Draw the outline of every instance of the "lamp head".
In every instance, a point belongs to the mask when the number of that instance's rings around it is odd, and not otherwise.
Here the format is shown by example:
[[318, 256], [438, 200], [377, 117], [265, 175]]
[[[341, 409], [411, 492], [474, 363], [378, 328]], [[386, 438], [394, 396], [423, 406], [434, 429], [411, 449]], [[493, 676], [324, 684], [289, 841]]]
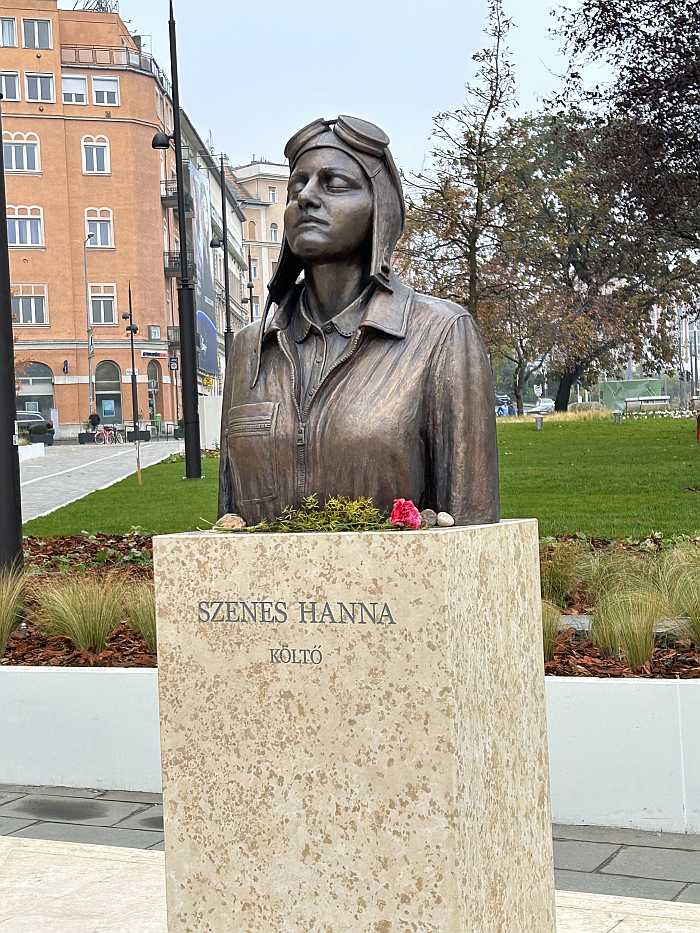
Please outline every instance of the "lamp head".
[[214, 249], [223, 249], [224, 244], [222, 239], [214, 237], [210, 243], [210, 247]]
[[153, 137], [151, 145], [154, 150], [169, 150], [171, 142], [173, 138], [172, 136], [162, 131], [157, 131]]

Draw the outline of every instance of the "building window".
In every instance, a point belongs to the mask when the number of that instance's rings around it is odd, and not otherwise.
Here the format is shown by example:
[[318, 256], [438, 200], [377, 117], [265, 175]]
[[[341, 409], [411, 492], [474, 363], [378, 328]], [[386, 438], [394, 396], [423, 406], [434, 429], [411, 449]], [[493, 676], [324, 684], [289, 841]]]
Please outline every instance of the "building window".
[[83, 162], [83, 172], [89, 174], [109, 174], [111, 169], [110, 162], [110, 155], [109, 142], [107, 138], [103, 136], [85, 136], [82, 140]]
[[47, 290], [46, 285], [19, 285], [13, 286], [12, 303], [12, 312], [13, 322], [19, 325], [43, 325], [48, 323], [47, 304], [46, 296]]
[[276, 273], [278, 265], [278, 261], [273, 261], [271, 264], [271, 273], [273, 278]]
[[49, 49], [52, 47], [51, 40], [51, 21], [39, 19], [23, 19], [23, 25], [24, 47], [30, 49]]
[[271, 241], [277, 243], [278, 241], [278, 226], [275, 222], [270, 225], [270, 237]]
[[0, 94], [1, 92], [5, 101], [20, 101], [19, 90], [19, 74], [16, 72], [0, 72]]
[[91, 284], [89, 287], [90, 296], [91, 318], [91, 323], [95, 325], [112, 325], [116, 323], [116, 286], [113, 284]]
[[117, 364], [111, 361], [102, 361], [95, 368], [95, 389], [97, 412], [105, 424], [112, 424], [121, 422], [122, 418], [121, 372]]
[[268, 202], [272, 204], [277, 203], [277, 188], [273, 186], [268, 186]]
[[7, 205], [7, 229], [9, 246], [22, 248], [39, 247], [43, 246], [43, 214], [41, 208], [34, 206], [19, 206]]
[[256, 280], [258, 277], [258, 259], [250, 259], [250, 276], [252, 280]]
[[148, 339], [152, 341], [159, 341], [161, 338], [161, 330], [160, 326], [152, 326], [152, 325], [148, 327]]
[[93, 78], [93, 96], [95, 105], [100, 105], [119, 106], [119, 78]]
[[62, 95], [63, 103], [68, 104], [87, 104], [87, 79], [83, 77], [64, 76], [62, 78]]
[[16, 20], [12, 17], [2, 17], [0, 20], [0, 45], [3, 47], [16, 47], [17, 43], [16, 28]]
[[92, 237], [87, 245], [92, 248], [111, 248], [114, 246], [113, 225], [113, 219], [112, 210], [108, 208], [88, 208], [86, 211], [86, 236]]
[[25, 73], [26, 87], [26, 97], [27, 101], [36, 102], [46, 102], [50, 103], [54, 102], [54, 77], [52, 74], [34, 73]]
[[256, 226], [255, 222], [251, 220], [248, 225], [249, 233], [249, 240], [256, 240]]
[[33, 133], [19, 133], [3, 132], [3, 153], [5, 169], [8, 172], [40, 172], [39, 153], [39, 143], [38, 136]]
[[54, 381], [53, 372], [49, 366], [43, 363], [32, 361], [23, 365], [21, 372], [17, 379], [17, 411], [39, 412], [46, 420], [50, 420], [52, 409], [54, 405]]
[[258, 296], [252, 296], [252, 314], [253, 320], [258, 320], [260, 317], [260, 304]]

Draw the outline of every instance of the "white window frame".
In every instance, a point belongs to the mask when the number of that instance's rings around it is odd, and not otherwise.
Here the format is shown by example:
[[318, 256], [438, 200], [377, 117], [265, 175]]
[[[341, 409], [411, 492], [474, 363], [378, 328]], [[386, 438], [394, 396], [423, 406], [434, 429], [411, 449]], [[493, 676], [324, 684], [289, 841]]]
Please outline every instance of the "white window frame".
[[[21, 101], [21, 79], [19, 71], [7, 70], [2, 70], [0, 73], [0, 91], [4, 96], [4, 102]], [[5, 83], [2, 79], [6, 76], [10, 76], [14, 77], [16, 82], [17, 96], [13, 98], [6, 95]]]
[[257, 258], [251, 258], [250, 266], [251, 280], [253, 281], [257, 280], [258, 276], [258, 262]]
[[[116, 76], [111, 76], [101, 75], [101, 76], [92, 76], [92, 82], [93, 104], [100, 107], [111, 107], [120, 106], [121, 101], [120, 88], [120, 79]], [[96, 83], [101, 81], [111, 81], [116, 82], [116, 103], [98, 102], [96, 95], [97, 95]]]
[[[117, 294], [117, 288], [116, 283], [89, 283], [88, 287], [90, 302], [90, 321], [92, 326], [118, 326]], [[111, 298], [113, 303], [113, 314], [114, 320], [110, 322], [99, 322], [95, 321], [93, 299], [103, 299], [105, 298]]]
[[40, 285], [24, 285], [13, 286], [12, 291], [12, 300], [16, 299], [31, 299], [32, 317], [33, 319], [36, 313], [35, 308], [35, 299], [40, 298], [43, 300], [43, 314], [44, 320], [39, 322], [35, 320], [28, 322], [13, 318], [13, 323], [15, 326], [28, 327], [44, 327], [50, 325], [48, 306], [48, 287], [46, 284]]
[[[17, 19], [13, 16], [0, 16], [0, 47], [7, 48], [16, 48], [18, 43], [17, 26]], [[11, 21], [13, 23], [14, 37], [14, 43], [11, 45], [4, 45], [2, 41], [2, 24], [7, 21]]]
[[[53, 49], [53, 29], [51, 19], [39, 17], [22, 17], [22, 44], [23, 48], [36, 50], [40, 51], [48, 49]], [[45, 48], [38, 45], [34, 45], [30, 46], [25, 44], [25, 24], [29, 22], [36, 24], [42, 22], [48, 23], [49, 31], [49, 45]], [[35, 39], [38, 40], [38, 29], [35, 25], [34, 32]]]
[[[41, 249], [45, 247], [44, 231], [43, 209], [36, 205], [7, 205], [7, 221], [18, 220], [39, 220], [39, 243], [26, 243], [8, 244], [10, 249]], [[8, 241], [9, 239], [9, 228], [8, 230]]]
[[279, 243], [279, 229], [277, 223], [271, 223], [270, 228], [270, 241], [274, 243]]
[[[6, 173], [11, 174], [41, 174], [41, 159], [40, 142], [38, 134], [31, 132], [25, 133], [19, 132], [13, 133], [5, 130], [2, 135], [2, 144], [11, 146], [22, 145], [26, 146], [33, 144], [36, 146], [36, 153], [35, 157], [36, 167], [33, 169], [21, 168], [17, 168], [13, 165], [9, 164], [10, 160], [4, 159]], [[11, 161], [14, 162], [14, 155]]]
[[277, 196], [277, 190], [276, 186], [268, 186], [268, 203], [272, 204], [276, 204], [278, 199]]
[[[83, 174], [92, 175], [107, 175], [111, 174], [111, 161], [110, 144], [109, 140], [105, 135], [93, 136], [87, 135], [82, 138], [81, 143]], [[104, 146], [105, 150], [105, 171], [98, 171], [97, 169], [89, 170], [87, 166], [87, 155], [86, 146]], [[98, 159], [94, 158], [95, 166]]]
[[[55, 75], [51, 72], [25, 72], [25, 101], [33, 103], [56, 103], [56, 86]], [[29, 94], [29, 78], [51, 78], [51, 98], [31, 98]]]
[[[61, 74], [61, 98], [63, 103], [74, 106], [86, 106], [89, 102], [89, 93], [87, 76], [81, 75]], [[63, 87], [63, 83], [66, 79], [83, 81], [84, 90], [84, 101], [66, 101], [65, 96], [65, 91]]]
[[104, 243], [98, 242], [96, 238], [90, 239], [86, 245], [91, 249], [115, 249], [115, 243], [113, 213], [112, 209], [108, 208], [97, 208], [91, 207], [86, 209], [85, 214], [85, 237], [87, 238], [90, 232], [90, 223], [103, 224], [108, 224], [109, 238], [109, 243]]

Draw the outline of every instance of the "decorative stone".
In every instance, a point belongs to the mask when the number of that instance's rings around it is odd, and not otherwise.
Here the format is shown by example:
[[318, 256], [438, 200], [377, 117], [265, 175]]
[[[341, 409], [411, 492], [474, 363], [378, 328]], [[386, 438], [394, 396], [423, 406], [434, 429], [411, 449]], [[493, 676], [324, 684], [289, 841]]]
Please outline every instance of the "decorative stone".
[[241, 516], [233, 513], [226, 513], [216, 522], [215, 527], [220, 529], [224, 529], [234, 531], [245, 529], [247, 523]]
[[160, 702], [169, 933], [206, 930], [281, 933], [421, 930], [443, 933], [555, 933], [554, 901], [536, 521], [518, 520], [489, 525], [458, 527], [433, 536], [420, 531], [244, 535], [209, 533], [158, 537], [154, 542], [158, 624]]
[[446, 512], [440, 512], [437, 516], [437, 525], [440, 527], [451, 527], [455, 525], [455, 520], [452, 515]]
[[421, 527], [426, 528], [435, 527], [437, 520], [437, 514], [434, 510], [430, 509], [425, 509], [420, 513], [422, 521]]

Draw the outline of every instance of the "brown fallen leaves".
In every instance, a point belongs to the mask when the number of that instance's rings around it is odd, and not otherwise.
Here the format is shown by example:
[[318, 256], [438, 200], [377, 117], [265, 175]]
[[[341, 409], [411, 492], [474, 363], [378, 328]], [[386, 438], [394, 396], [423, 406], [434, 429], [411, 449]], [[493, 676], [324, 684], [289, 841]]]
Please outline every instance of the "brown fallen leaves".
[[624, 660], [604, 657], [599, 650], [589, 639], [578, 636], [574, 629], [567, 629], [558, 634], [554, 660], [545, 663], [545, 673], [549, 675], [582, 677], [621, 678], [639, 677], [646, 678], [674, 678], [687, 679], [700, 678], [700, 652], [686, 642], [679, 642], [674, 645], [659, 646], [655, 649], [650, 664], [639, 670], [631, 670]]

